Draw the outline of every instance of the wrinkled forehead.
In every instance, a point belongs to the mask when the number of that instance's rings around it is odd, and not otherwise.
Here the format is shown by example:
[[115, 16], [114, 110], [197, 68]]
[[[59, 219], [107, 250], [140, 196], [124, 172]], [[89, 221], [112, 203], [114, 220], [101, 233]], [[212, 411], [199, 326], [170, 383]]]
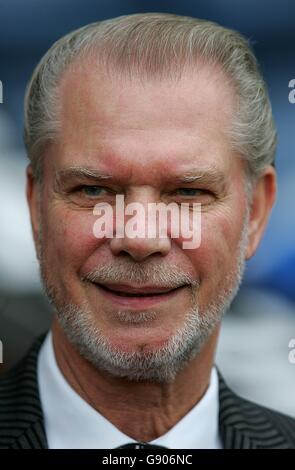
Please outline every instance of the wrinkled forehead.
[[228, 133], [233, 117], [235, 97], [232, 87], [218, 66], [202, 64], [199, 68], [186, 71], [177, 81], [166, 78], [145, 79], [138, 77], [132, 78], [118, 74], [109, 75], [88, 59], [84, 62], [70, 68], [64, 76], [59, 89], [59, 112], [60, 126], [58, 151], [55, 157], [61, 160], [55, 164], [61, 168], [76, 166], [85, 166], [108, 170], [110, 164], [118, 171], [128, 170], [127, 174], [134, 173], [133, 168], [148, 172], [155, 178], [162, 167], [166, 173], [170, 170], [190, 171], [189, 165], [201, 168], [211, 166], [225, 170], [228, 166], [232, 155], [231, 144]]

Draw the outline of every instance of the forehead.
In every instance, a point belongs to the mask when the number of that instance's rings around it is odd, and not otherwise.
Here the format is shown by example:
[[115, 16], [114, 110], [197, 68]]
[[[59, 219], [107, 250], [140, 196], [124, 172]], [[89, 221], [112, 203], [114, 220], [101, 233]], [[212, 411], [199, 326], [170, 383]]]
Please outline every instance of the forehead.
[[61, 131], [60, 129], [56, 166], [79, 165], [97, 166], [120, 171], [137, 168], [143, 171], [148, 167], [150, 173], [154, 169], [156, 175], [161, 170], [189, 169], [189, 166], [228, 165], [232, 154], [228, 130], [232, 123], [235, 99], [232, 87], [223, 73], [217, 66], [203, 64], [187, 72], [178, 80], [156, 78], [152, 79], [128, 78], [118, 74], [105, 75], [94, 63], [87, 62], [71, 69], [64, 76], [59, 89]]

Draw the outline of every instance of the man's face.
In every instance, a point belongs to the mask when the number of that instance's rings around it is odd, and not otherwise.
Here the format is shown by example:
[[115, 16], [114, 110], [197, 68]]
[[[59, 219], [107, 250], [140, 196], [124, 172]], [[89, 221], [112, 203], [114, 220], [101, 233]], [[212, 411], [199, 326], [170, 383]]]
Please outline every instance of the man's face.
[[[58, 142], [49, 146], [44, 159], [44, 180], [41, 203], [42, 230], [41, 255], [43, 278], [60, 317], [74, 315], [84, 315], [90, 334], [100, 336], [111, 351], [124, 354], [151, 354], [161, 350], [185, 325], [188, 331], [188, 316], [193, 313], [205, 321], [208, 315], [207, 337], [215, 325], [212, 316], [219, 320], [221, 312], [236, 292], [245, 252], [245, 240], [240, 248], [247, 207], [243, 162], [232, 151], [227, 131], [232, 122], [234, 101], [233, 92], [218, 69], [206, 65], [193, 73], [188, 73], [177, 82], [162, 79], [146, 80], [106, 77], [93, 68], [84, 73], [78, 70], [65, 76], [60, 87], [61, 129]], [[94, 204], [106, 202], [114, 206], [116, 193], [125, 195], [125, 203], [140, 202], [145, 206], [148, 202], [201, 203], [201, 245], [194, 249], [183, 249], [183, 237], [162, 239], [134, 238], [96, 238], [93, 233], [93, 226], [97, 218], [93, 213]], [[181, 177], [197, 173], [201, 176], [193, 182], [182, 182]], [[155, 293], [164, 287], [180, 287], [164, 294]], [[94, 177], [93, 173], [109, 175], [101, 180]], [[131, 292], [139, 294], [134, 297], [126, 294]]]

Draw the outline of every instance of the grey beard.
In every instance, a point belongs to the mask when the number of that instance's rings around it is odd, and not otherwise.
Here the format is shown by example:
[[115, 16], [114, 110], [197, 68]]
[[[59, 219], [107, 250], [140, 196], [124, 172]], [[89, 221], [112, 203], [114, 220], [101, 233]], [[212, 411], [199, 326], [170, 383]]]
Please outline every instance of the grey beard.
[[[169, 339], [164, 346], [153, 351], [138, 351], [128, 352], [120, 350], [112, 345], [96, 324], [87, 305], [64, 304], [61, 300], [61, 296], [47, 278], [44, 271], [45, 262], [41, 261], [41, 274], [45, 291], [57, 314], [57, 318], [68, 339], [76, 348], [79, 354], [100, 370], [104, 371], [115, 377], [125, 378], [131, 381], [143, 381], [157, 383], [166, 383], [173, 382], [178, 373], [184, 369], [189, 362], [199, 354], [206, 342], [222, 319], [223, 315], [227, 311], [239, 288], [243, 276], [245, 265], [245, 254], [247, 243], [247, 233], [248, 217], [246, 217], [243, 230], [241, 236], [235, 268], [225, 276], [222, 289], [208, 305], [205, 310], [201, 312], [197, 303], [197, 295], [199, 283], [192, 284], [192, 307], [186, 315], [182, 326]], [[179, 277], [179, 284], [187, 279], [186, 275], [181, 273], [178, 266], [170, 267], [171, 271], [161, 276], [160, 268], [156, 269], [136, 277], [136, 268], [131, 277], [138, 280], [150, 279], [158, 279], [160, 284], [167, 281], [167, 276], [177, 284], [177, 272]], [[148, 311], [137, 312], [136, 317], [127, 311], [118, 312], [119, 318], [123, 321], [131, 324], [149, 321], [156, 316], [156, 312], [148, 310]], [[103, 267], [89, 274], [89, 278], [97, 277], [101, 273], [107, 275], [108, 270]], [[108, 271], [113, 277], [119, 265]], [[125, 273], [128, 272], [128, 280], [132, 271], [127, 271], [125, 266]]]
[[[154, 351], [143, 352], [139, 351], [127, 352], [114, 348], [91, 321], [91, 317], [85, 309], [80, 309], [73, 305], [68, 305], [58, 316], [59, 322], [71, 343], [76, 347], [80, 354], [97, 368], [105, 371], [113, 376], [127, 379], [131, 381], [147, 381], [155, 383], [166, 383], [173, 382], [176, 376], [186, 365], [192, 359], [200, 352], [204, 344], [222, 318], [223, 311], [211, 309], [203, 316], [199, 314], [197, 306], [187, 314], [183, 327], [170, 337], [166, 345]], [[140, 312], [135, 315], [146, 315], [146, 312]], [[121, 312], [121, 316], [128, 315], [128, 312]], [[156, 312], [148, 312], [149, 315], [156, 315]]]

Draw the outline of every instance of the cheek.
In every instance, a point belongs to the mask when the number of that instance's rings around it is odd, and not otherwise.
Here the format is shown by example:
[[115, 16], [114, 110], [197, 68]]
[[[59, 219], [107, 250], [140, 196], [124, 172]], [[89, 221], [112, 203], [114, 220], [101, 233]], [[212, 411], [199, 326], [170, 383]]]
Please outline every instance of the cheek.
[[95, 237], [93, 233], [93, 226], [95, 219], [91, 211], [75, 211], [67, 209], [63, 207], [53, 207], [47, 213], [47, 217], [44, 217], [43, 230], [43, 235], [47, 258], [50, 264], [57, 267], [59, 271], [77, 272], [82, 264], [99, 245], [103, 242]]
[[240, 215], [234, 218], [230, 212], [224, 213], [214, 214], [205, 213], [202, 215], [201, 228], [201, 242], [199, 248], [188, 250], [184, 250], [184, 252], [194, 267], [198, 276], [203, 283], [209, 283], [216, 286], [223, 280], [225, 275], [234, 265], [236, 260], [238, 247], [240, 239], [243, 221]]

